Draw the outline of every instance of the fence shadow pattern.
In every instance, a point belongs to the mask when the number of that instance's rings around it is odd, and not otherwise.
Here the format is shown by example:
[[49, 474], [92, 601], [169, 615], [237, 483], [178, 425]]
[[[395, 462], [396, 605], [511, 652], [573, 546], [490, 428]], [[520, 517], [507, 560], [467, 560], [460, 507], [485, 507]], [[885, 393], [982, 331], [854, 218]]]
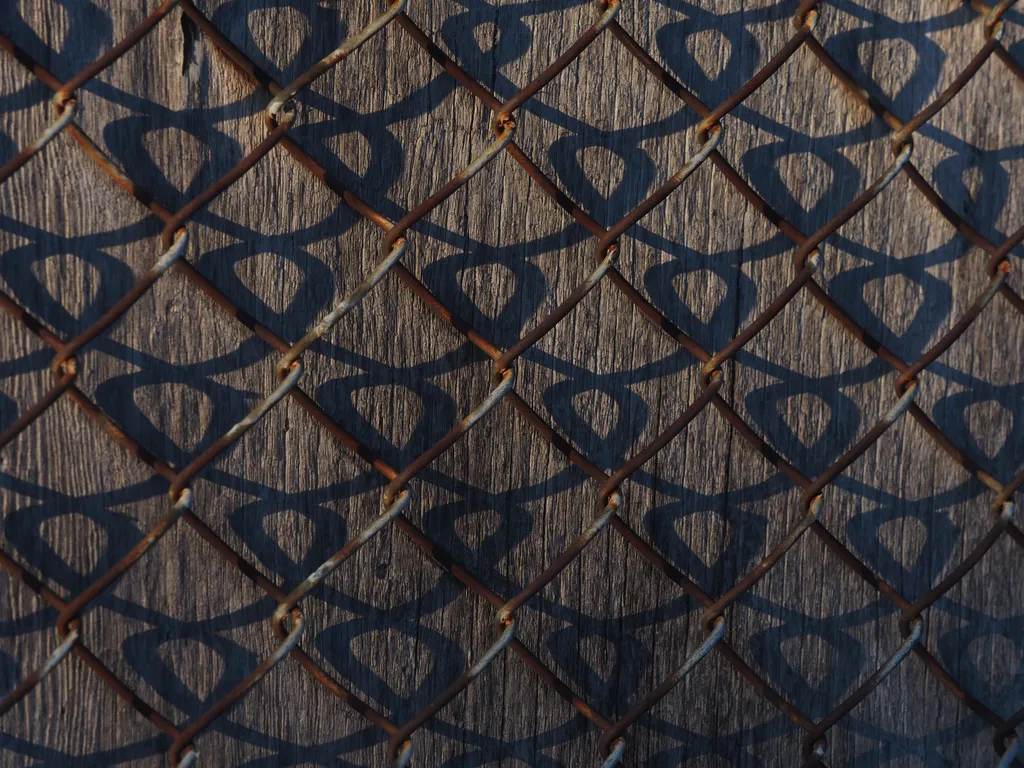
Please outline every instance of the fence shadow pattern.
[[[152, 266], [84, 330], [66, 339], [31, 312], [17, 296], [0, 293], [0, 307], [52, 349], [52, 386], [40, 401], [0, 424], [0, 450], [17, 450], [18, 439], [44, 412], [62, 399], [70, 400], [95, 426], [169, 485], [166, 515], [108, 570], [76, 593], [60, 595], [11, 555], [0, 550], [0, 566], [56, 610], [56, 632], [48, 662], [20, 679], [0, 702], [0, 715], [11, 709], [59, 665], [81, 662], [169, 740], [169, 763], [177, 768], [201, 763], [202, 735], [288, 657], [381, 733], [390, 765], [406, 765], [416, 758], [416, 736], [497, 659], [513, 653], [601, 735], [594, 764], [609, 768], [628, 758], [630, 732], [689, 674], [714, 653], [749, 683], [749, 696], [762, 696], [801, 731], [801, 764], [825, 765], [829, 731], [861, 704], [900, 664], [922, 663], [952, 696], [965, 703], [992, 734], [992, 765], [1022, 765], [1017, 730], [1024, 720], [1024, 701], [1008, 718], [954, 677], [922, 641], [925, 615], [1004, 537], [1024, 548], [1024, 534], [1014, 521], [1015, 494], [1024, 484], [1024, 471], [1000, 480], [917, 404], [918, 381], [994, 302], [1002, 302], [1007, 322], [1024, 322], [1024, 300], [1007, 282], [1010, 252], [1024, 239], [1023, 227], [998, 244], [981, 233], [989, 224], [965, 221], [914, 165], [914, 138], [991, 59], [1006, 67], [1024, 88], [1024, 68], [1002, 42], [1004, 17], [1015, 3], [973, 7], [984, 20], [984, 44], [946, 90], [907, 120], [815, 38], [816, 23], [829, 7], [823, 0], [803, 0], [794, 10], [790, 40], [735, 92], [715, 107], [706, 105], [618, 23], [621, 0], [594, 1], [592, 25], [532, 82], [503, 100], [473, 77], [406, 14], [408, 0], [396, 0], [289, 85], [278, 84], [189, 0], [165, 0], [124, 39], [66, 81], [45, 69], [13, 38], [0, 33], [0, 47], [53, 92], [52, 121], [46, 131], [0, 168], [0, 184], [31, 163], [58, 137], [70, 137], [110, 178], [112, 194], [131, 195], [163, 223]], [[179, 523], [192, 527], [214, 552], [277, 604], [268, 629], [278, 639], [275, 651], [246, 670], [239, 682], [186, 724], [178, 726], [131, 690], [83, 639], [90, 608]], [[168, 270], [175, 270], [279, 356], [276, 377], [257, 406], [179, 469], [121, 428], [107, 412], [77, 386], [80, 353], [109, 331]], [[401, 721], [381, 711], [303, 650], [303, 601], [373, 538], [391, 527], [402, 533], [435, 564], [494, 609], [493, 640], [435, 698]], [[264, 139], [226, 174], [174, 211], [129, 177], [75, 122], [82, 88], [162, 25], [178, 9], [230, 64], [265, 92]], [[474, 158], [445, 184], [394, 221], [362, 200], [294, 137], [303, 96], [314, 82], [335, 68], [353, 66], [363, 44], [378, 35], [407, 35], [440, 68], [493, 114]], [[187, 259], [190, 221], [273, 152], [283, 152], [380, 233], [380, 260], [363, 281], [292, 342], [261, 323]], [[588, 232], [594, 245], [593, 270], [564, 301], [506, 349], [450, 310], [401, 260], [414, 243], [417, 225], [503, 153], [514, 159], [540, 190]], [[192, 482], [284, 399], [290, 399], [381, 479], [380, 514], [289, 591], [248, 562], [194, 513]], [[303, 354], [330, 334], [387, 275], [394, 275], [420, 302], [493, 362], [491, 392], [405, 467], [394, 467], [360, 438], [358, 425], [340, 423], [302, 389]], [[592, 481], [595, 512], [576, 541], [513, 594], [500, 594], [418, 527], [406, 513], [416, 505], [416, 478], [470, 430], [487, 428], [489, 413], [499, 407], [512, 409]], [[698, 118], [696, 151], [671, 178], [616, 222], [602, 223], [575, 201], [516, 143], [517, 121], [524, 106], [604, 35], [613, 38]], [[610, 473], [582, 453], [517, 392], [517, 362], [604, 282], [611, 284], [658, 330], [701, 364], [700, 386], [665, 430]], [[636, 693], [635, 705], [617, 717], [601, 713], [517, 636], [517, 614], [599, 537], [620, 536], [660, 575], [701, 606], [705, 639], [656, 687]], [[624, 485], [707, 408], [717, 412], [743, 440], [800, 491], [798, 521], [748, 573], [711, 594], [626, 521]], [[703, 165], [709, 165], [792, 245], [792, 278], [769, 305], [715, 351], [704, 348], [618, 270], [619, 240], [657, 207], [666, 205]], [[869, 108], [891, 133], [892, 164], [839, 211], [808, 235], [776, 211], [718, 150], [731, 115], [802, 48], [812, 54], [852, 99]], [[902, 638], [840, 704], [817, 718], [807, 716], [746, 660], [728, 634], [731, 607], [774, 569], [785, 567], [787, 552], [804, 536], [819, 537], [840, 565], [861, 579], [898, 613]], [[826, 490], [900, 419], [913, 419], [949, 458], [977, 479], [991, 513], [991, 527], [961, 561], [922, 595], [905, 596], [828, 530], [821, 520]], [[905, 360], [866, 330], [816, 278], [826, 258], [823, 244], [902, 175], [936, 211], [989, 260], [977, 276], [976, 299], [950, 329], [914, 360]], [[794, 299], [807, 294], [841, 325], [850, 344], [861, 344], [893, 372], [893, 401], [880, 420], [861, 434], [828, 466], [808, 474], [782, 456], [727, 400], [722, 389], [738, 356]]]

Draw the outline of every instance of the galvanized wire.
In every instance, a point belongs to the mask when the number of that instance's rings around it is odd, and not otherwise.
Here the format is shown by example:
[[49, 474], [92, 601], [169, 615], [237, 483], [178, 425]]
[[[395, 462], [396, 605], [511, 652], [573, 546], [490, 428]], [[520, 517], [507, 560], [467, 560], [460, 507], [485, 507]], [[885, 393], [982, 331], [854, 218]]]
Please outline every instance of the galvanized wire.
[[[93, 324], [72, 339], [63, 339], [27, 312], [16, 298], [0, 292], [0, 306], [53, 350], [51, 389], [0, 433], [0, 449], [13, 442], [48, 409], [64, 397], [169, 484], [169, 511], [122, 559], [81, 592], [64, 599], [11, 557], [0, 551], [0, 565], [58, 611], [54, 648], [47, 661], [0, 700], [0, 715], [9, 710], [72, 652], [125, 701], [171, 739], [170, 763], [180, 768], [197, 762], [202, 733], [256, 687], [268, 672], [290, 655], [333, 695], [382, 731], [388, 740], [388, 760], [397, 767], [414, 760], [416, 732], [472, 684], [487, 666], [510, 649], [602, 734], [594, 765], [615, 766], [628, 754], [630, 729], [714, 651], [803, 732], [802, 764], [823, 765], [829, 731], [874, 692], [885, 677], [913, 657], [991, 728], [998, 765], [1019, 765], [1017, 728], [1024, 722], [1024, 706], [1005, 719], [961, 685], [924, 645], [924, 615], [1004, 537], [1024, 548], [1024, 535], [1014, 522], [1014, 495], [1024, 484], [1024, 472], [1002, 482], [955, 444], [915, 402], [920, 375], [958, 340], [997, 297], [1014, 317], [1024, 321], [1024, 301], [1007, 283], [1010, 251], [1024, 240], [1024, 227], [997, 245], [953, 211], [913, 164], [914, 137], [994, 56], [1024, 85], [1024, 69], [1002, 44], [1003, 17], [1014, 1], [974, 8], [985, 15], [985, 43], [945, 92], [905, 122], [846, 71], [814, 37], [816, 22], [828, 7], [820, 0], [803, 0], [794, 15], [792, 37], [755, 75], [717, 107], [706, 106], [656, 60], [616, 21], [623, 0], [595, 0], [592, 25], [533, 81], [503, 102], [440, 48], [406, 13], [408, 0], [396, 0], [289, 85], [279, 85], [217, 29], [191, 0], [165, 0], [117, 46], [65, 82], [46, 70], [9, 37], [0, 34], [0, 46], [54, 92], [52, 122], [37, 139], [0, 168], [0, 184], [33, 160], [60, 134], [66, 133], [125, 191], [164, 223], [157, 262]], [[135, 565], [180, 519], [193, 528], [218, 554], [278, 604], [269, 626], [278, 647], [236, 686], [185, 727], [178, 727], [138, 697], [84, 642], [82, 628], [91, 606]], [[171, 267], [282, 356], [262, 402], [179, 471], [127, 434], [76, 386], [82, 349], [107, 332]], [[379, 533], [394, 525], [428, 557], [495, 609], [494, 641], [432, 702], [403, 723], [394, 722], [321, 667], [302, 648], [302, 600]], [[230, 171], [176, 212], [165, 207], [116, 166], [75, 122], [82, 87], [143, 40], [176, 6], [228, 61], [267, 92], [264, 139]], [[381, 34], [407, 36], [492, 113], [488, 136], [481, 138], [474, 158], [450, 180], [394, 223], [353, 194], [290, 135], [304, 92], [326, 73], [347, 63], [369, 39]], [[360, 284], [293, 344], [253, 319], [188, 261], [189, 221], [279, 147], [381, 233], [380, 260]], [[394, 274], [427, 307], [493, 361], [492, 392], [443, 437], [404, 468], [393, 468], [327, 413], [301, 387], [304, 352], [327, 335], [389, 274]], [[265, 577], [194, 514], [192, 482], [285, 397], [295, 402], [386, 481], [378, 516], [290, 592]], [[415, 242], [416, 225], [505, 152], [529, 175], [539, 189], [593, 236], [595, 266], [582, 284], [506, 351], [447, 308], [401, 261]], [[543, 438], [594, 481], [596, 515], [574, 542], [516, 595], [497, 595], [415, 526], [405, 514], [415, 502], [416, 477], [472, 429], [486, 429], [487, 414], [506, 402]], [[600, 37], [610, 35], [701, 119], [695, 132], [700, 147], [677, 173], [623, 218], [606, 227], [577, 205], [516, 143], [517, 113]], [[516, 612], [553, 581], [605, 531], [612, 531], [703, 608], [704, 641], [690, 650], [688, 658], [617, 720], [600, 713], [543, 663], [516, 634]], [[659, 330], [701, 362], [700, 386], [677, 418], [644, 448], [608, 474], [571, 446], [516, 391], [516, 361], [575, 310], [584, 297], [606, 279]], [[759, 564], [715, 597], [707, 593], [627, 524], [622, 515], [628, 480], [709, 408], [716, 409], [736, 433], [801, 491], [798, 521]], [[766, 220], [794, 243], [791, 281], [758, 316], [716, 352], [706, 350], [648, 300], [617, 270], [621, 237], [674, 194], [704, 164], [709, 164]], [[790, 549], [808, 533], [821, 538], [840, 563], [899, 610], [901, 635], [870, 676], [820, 721], [810, 720], [745, 661], [727, 637], [731, 606], [785, 560]], [[731, 114], [801, 49], [807, 49], [838, 81], [854, 101], [871, 109], [892, 131], [892, 162], [884, 173], [809, 237], [774, 210], [718, 150]], [[806, 292], [856, 340], [894, 370], [894, 401], [884, 416], [817, 477], [809, 477], [778, 454], [721, 395], [734, 358], [800, 294]], [[918, 423], [946, 454], [992, 492], [992, 524], [986, 536], [937, 584], [917, 599], [902, 595], [837, 539], [820, 520], [829, 486], [906, 415]], [[985, 273], [977, 275], [976, 300], [939, 340], [915, 361], [904, 361], [852, 318], [815, 278], [828, 259], [825, 241], [903, 174], [940, 215], [989, 257]]]

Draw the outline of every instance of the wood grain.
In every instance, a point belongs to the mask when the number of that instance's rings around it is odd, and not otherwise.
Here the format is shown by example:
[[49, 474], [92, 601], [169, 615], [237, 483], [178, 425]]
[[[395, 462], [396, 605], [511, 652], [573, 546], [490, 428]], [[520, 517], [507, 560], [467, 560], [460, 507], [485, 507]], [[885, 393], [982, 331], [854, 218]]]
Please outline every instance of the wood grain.
[[[200, 715], [274, 649], [270, 600], [181, 523], [87, 614], [84, 641], [145, 700], [180, 726]], [[162, 459], [183, 467], [273, 387], [276, 353], [173, 271], [81, 357], [81, 387], [120, 425]], [[386, 530], [305, 603], [305, 650], [395, 722], [403, 723], [440, 693], [496, 636], [493, 608], [440, 570], [397, 530]], [[296, 140], [373, 207], [395, 220], [445, 182], [483, 146], [489, 113], [394, 25], [302, 96]], [[136, 181], [172, 210], [204, 190], [264, 138], [265, 93], [240, 76], [177, 10], [138, 46], [83, 91], [80, 124]], [[282, 337], [293, 342], [378, 261], [381, 236], [278, 149], [190, 223], [189, 260], [237, 304]], [[597, 488], [504, 403], [416, 479], [411, 520], [500, 596], [514, 595], [580, 534], [596, 512]], [[506, 349], [550, 311], [593, 269], [593, 240], [504, 155], [416, 227], [404, 263], [454, 312]], [[158, 257], [160, 222], [119, 189], [65, 136], [0, 188], [0, 286], [65, 338], [82, 331]], [[63, 400], [0, 454], [3, 547], [63, 595], [74, 595], [105, 571], [165, 512], [166, 485]], [[305, 391], [391, 465], [405, 467], [488, 394], [491, 364], [390, 275], [306, 360]], [[289, 590], [377, 514], [381, 478], [287, 400], [195, 482], [196, 514], [276, 583]], [[607, 226], [627, 213], [696, 150], [696, 117], [607, 34], [523, 109], [516, 141], [583, 208]], [[608, 531], [520, 613], [518, 637], [580, 695], [609, 718], [620, 717], [701, 643], [700, 607]], [[516, 390], [583, 453], [610, 471], [667, 427], [699, 391], [699, 364], [605, 283], [521, 360]], [[709, 594], [719, 596], [750, 570], [799, 518], [798, 491], [709, 409], [626, 484], [624, 518]], [[787, 285], [794, 249], [708, 164], [622, 240], [621, 273], [707, 350], [720, 349]], [[729, 615], [728, 642], [807, 717], [820, 720], [901, 644], [897, 611], [809, 535]], [[727, 367], [726, 400], [786, 458], [810, 477], [822, 472], [894, 403], [894, 373], [802, 294]], [[802, 51], [727, 120], [721, 152], [775, 208], [806, 232], [815, 231], [884, 171], [891, 158], [889, 129], [851, 99], [808, 51]], [[827, 490], [822, 522], [881, 577], [913, 600], [958, 564], [989, 527], [992, 496], [905, 418]], [[916, 359], [958, 319], [984, 286], [983, 261], [903, 177], [826, 243], [822, 285], [856, 319], [906, 360]], [[597, 766], [599, 732], [509, 653], [415, 736], [417, 765]], [[980, 23], [967, 6], [936, 0], [897, 4], [863, 0], [823, 6], [815, 38], [906, 120], [950, 83], [984, 42]], [[915, 139], [915, 163], [957, 212], [997, 243], [1020, 225], [1023, 84], [994, 59]], [[714, 653], [628, 733], [627, 766], [792, 766], [804, 735]], [[920, 403], [949, 436], [1005, 483], [1024, 463], [1024, 319], [998, 297], [962, 339], [922, 377]], [[384, 734], [344, 706], [289, 660], [199, 740], [202, 765], [384, 765]], [[624, 2], [620, 23], [708, 105], [722, 102], [789, 40], [794, 3], [769, 0]], [[926, 647], [977, 697], [1004, 717], [1024, 704], [1024, 551], [1003, 538], [965, 580], [926, 613]], [[168, 741], [72, 658], [5, 718], [0, 739], [3, 765], [164, 765]], [[995, 765], [991, 730], [911, 657], [829, 735], [829, 766]], [[506, 99], [540, 73], [594, 20], [593, 6], [580, 1], [494, 3], [411, 2], [410, 16], [487, 88]], [[292, 80], [380, 10], [376, 0], [330, 3], [206, 0], [198, 5], [222, 32], [281, 83]], [[65, 80], [127, 34], [146, 12], [141, 5], [22, 0], [0, 9], [0, 29]], [[0, 688], [8, 690], [56, 645], [53, 610], [8, 578], [0, 589]], [[0, 425], [5, 426], [49, 387], [49, 350], [6, 316], [0, 319]], [[0, 161], [36, 136], [47, 123], [46, 89], [7, 56], [0, 58]], [[1020, 60], [1019, 15], [1009, 14], [1006, 43]]]

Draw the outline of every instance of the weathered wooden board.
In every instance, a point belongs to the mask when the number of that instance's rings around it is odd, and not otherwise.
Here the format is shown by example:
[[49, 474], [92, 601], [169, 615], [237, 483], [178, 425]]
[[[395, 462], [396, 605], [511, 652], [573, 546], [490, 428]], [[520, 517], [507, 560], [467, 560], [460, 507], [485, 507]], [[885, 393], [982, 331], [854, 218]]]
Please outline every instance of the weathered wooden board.
[[[179, 725], [196, 718], [273, 650], [272, 602], [180, 524], [87, 615], [84, 641], [146, 701]], [[82, 389], [160, 458], [182, 467], [273, 387], [277, 354], [173, 271], [82, 357]], [[384, 532], [305, 603], [305, 650], [396, 722], [404, 722], [441, 692], [495, 637], [493, 608], [446, 576], [398, 531]], [[296, 139], [367, 202], [394, 220], [439, 187], [483, 146], [489, 113], [393, 25], [304, 96]], [[81, 94], [81, 124], [140, 185], [173, 210], [210, 185], [264, 137], [265, 93], [240, 77], [178, 11]], [[188, 259], [236, 302], [283, 338], [294, 340], [377, 262], [381, 237], [277, 149], [192, 223]], [[416, 480], [411, 519], [498, 594], [513, 595], [576, 538], [596, 512], [597, 489], [505, 403]], [[593, 267], [593, 241], [504, 155], [415, 229], [405, 263], [456, 313], [506, 348], [570, 293]], [[0, 189], [0, 284], [66, 338], [96, 319], [158, 255], [159, 222], [106, 178], [74, 143], [62, 136]], [[166, 510], [166, 485], [63, 400], [0, 455], [3, 548], [69, 596], [107, 570]], [[395, 467], [407, 465], [488, 394], [491, 364], [390, 276], [307, 358], [305, 391]], [[196, 513], [279, 585], [290, 589], [377, 513], [381, 479], [288, 400], [195, 482]], [[700, 608], [608, 531], [520, 614], [520, 639], [594, 707], [619, 717], [701, 643]], [[668, 178], [696, 147], [696, 118], [606, 35], [521, 112], [517, 141], [576, 201], [607, 226]], [[604, 469], [615, 468], [667, 426], [699, 391], [698, 364], [605, 283], [521, 361], [517, 392]], [[721, 595], [798, 520], [797, 491], [709, 410], [626, 485], [625, 519], [711, 595]], [[708, 165], [623, 240], [622, 274], [707, 349], [720, 349], [786, 286], [793, 248]], [[728, 641], [806, 716], [819, 720], [902, 643], [894, 607], [839, 564], [815, 537], [805, 537], [772, 574], [729, 611]], [[721, 151], [768, 201], [806, 232], [813, 232], [883, 172], [890, 159], [889, 129], [850, 99], [810, 53], [803, 50], [728, 119]], [[893, 373], [802, 295], [727, 367], [726, 399], [805, 475], [816, 476], [893, 404]], [[991, 495], [946, 457], [918, 426], [904, 419], [827, 491], [823, 523], [882, 577], [914, 599], [956, 565], [988, 529]], [[983, 261], [902, 177], [826, 244], [823, 285], [856, 319], [908, 361], [917, 357], [960, 317], [984, 286]], [[598, 732], [509, 653], [416, 736], [417, 765], [598, 765]], [[1024, 86], [994, 59], [915, 140], [915, 163], [952, 206], [995, 242], [1021, 225]], [[980, 21], [960, 2], [825, 2], [815, 36], [906, 120], [949, 84], [983, 43]], [[714, 654], [629, 733], [626, 766], [797, 765], [803, 734]], [[998, 297], [963, 339], [923, 376], [920, 401], [945, 432], [1005, 482], [1024, 464], [1024, 320]], [[199, 741], [202, 765], [382, 765], [385, 737], [287, 661]], [[790, 38], [795, 3], [766, 0], [624, 2], [620, 23], [708, 105], [722, 102]], [[4, 719], [0, 739], [3, 765], [163, 765], [168, 741], [72, 658]], [[1024, 704], [1024, 553], [1005, 539], [927, 615], [926, 646], [981, 700], [1004, 717]], [[995, 765], [990, 731], [912, 657], [829, 735], [829, 766]], [[504, 99], [532, 80], [594, 20], [593, 6], [581, 0], [497, 3], [413, 0], [409, 14], [476, 78]], [[380, 10], [377, 0], [337, 3], [207, 0], [199, 6], [232, 41], [281, 82], [290, 81]], [[0, 29], [66, 80], [131, 30], [150, 4], [18, 0], [0, 9]], [[56, 642], [53, 611], [10, 578], [0, 590], [0, 689], [39, 665]], [[0, 319], [0, 425], [7, 425], [50, 386], [48, 349], [6, 316]], [[47, 90], [8, 57], [0, 58], [0, 160], [34, 138], [48, 121]], [[1018, 15], [1009, 14], [1006, 42], [1020, 59]]]

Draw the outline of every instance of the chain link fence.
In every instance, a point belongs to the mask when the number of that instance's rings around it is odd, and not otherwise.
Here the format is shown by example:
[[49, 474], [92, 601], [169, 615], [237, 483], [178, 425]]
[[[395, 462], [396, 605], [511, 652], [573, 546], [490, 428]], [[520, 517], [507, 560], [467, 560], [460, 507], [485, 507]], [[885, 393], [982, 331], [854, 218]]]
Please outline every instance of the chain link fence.
[[[1010, 253], [1024, 238], [1024, 227], [996, 244], [950, 207], [914, 164], [914, 137], [991, 62], [1006, 68], [1024, 88], [1024, 68], [1001, 42], [1011, 1], [973, 7], [984, 23], [984, 44], [944, 91], [913, 117], [899, 116], [830, 54], [814, 34], [820, 17], [832, 10], [828, 2], [804, 0], [794, 9], [790, 40], [735, 92], [716, 106], [705, 105], [618, 22], [622, 0], [599, 0], [592, 5], [592, 25], [512, 98], [501, 99], [471, 75], [406, 13], [409, 0], [396, 0], [290, 84], [278, 84], [190, 0], [165, 0], [126, 37], [94, 62], [74, 75], [49, 72], [12, 37], [0, 34], [4, 52], [54, 93], [47, 129], [0, 168], [0, 184], [44, 161], [50, 142], [72, 140], [111, 179], [105, 195], [129, 195], [162, 222], [163, 233], [153, 247], [153, 265], [92, 324], [67, 339], [29, 312], [18, 296], [0, 292], [0, 307], [52, 349], [52, 386], [38, 402], [1, 422], [0, 448], [14, 452], [34, 423], [59, 401], [70, 401], [109, 438], [123, 446], [126, 461], [141, 461], [169, 485], [165, 516], [110, 568], [77, 594], [61, 594], [9, 554], [0, 551], [0, 566], [58, 612], [51, 651], [46, 663], [21, 679], [0, 701], [0, 714], [12, 709], [58, 666], [81, 662], [170, 741], [170, 765], [219, 764], [215, 754], [201, 757], [204, 733], [290, 657], [331, 694], [384, 735], [389, 765], [435, 764], [430, 755], [416, 752], [417, 735], [500, 658], [515, 654], [571, 708], [601, 733], [593, 765], [629, 763], [630, 733], [680, 682], [714, 655], [749, 683], [745, 695], [764, 698], [799, 729], [802, 765], [825, 765], [829, 733], [902, 664], [920, 664], [985, 724], [992, 738], [991, 765], [1021, 765], [1017, 730], [1024, 718], [1024, 701], [1009, 718], [964, 686], [923, 643], [924, 617], [1002, 539], [1024, 548], [1024, 535], [1014, 521], [1014, 495], [1024, 483], [1024, 472], [1000, 479], [941, 429], [917, 402], [921, 375], [941, 358], [994, 303], [1004, 323], [1024, 323], [1024, 300], [1008, 283]], [[179, 726], [132, 690], [84, 638], [91, 608], [179, 523], [190, 527], [223, 559], [277, 604], [268, 629], [276, 638], [276, 649], [200, 715]], [[277, 354], [276, 375], [253, 410], [178, 469], [126, 432], [79, 385], [83, 352], [110, 329], [172, 269]], [[367, 544], [387, 530], [399, 531], [437, 565], [494, 610], [492, 639], [433, 701], [402, 721], [392, 718], [303, 650], [304, 601]], [[264, 95], [263, 138], [235, 167], [176, 211], [164, 205], [110, 159], [76, 121], [89, 98], [81, 89], [180, 14]], [[423, 60], [409, 66], [437, 66], [491, 113], [488, 135], [478, 137], [476, 154], [447, 182], [394, 222], [362, 200], [294, 137], [304, 98], [319, 79], [338, 67], [364, 78], [359, 48], [377, 36], [408, 36], [422, 52]], [[273, 153], [282, 153], [379, 232], [379, 262], [312, 327], [273, 330], [257, 321], [188, 259], [191, 221]], [[380, 474], [380, 514], [297, 585], [283, 585], [269, 578], [213, 530], [195, 510], [194, 481], [271, 411], [290, 399], [355, 457]], [[304, 355], [331, 334], [384, 279], [397, 279], [420, 303], [493, 361], [490, 393], [407, 466], [393, 466], [303, 389]], [[402, 261], [416, 245], [416, 227], [465, 186], [471, 196], [491, 193], [476, 176], [501, 156], [511, 158], [543, 194], [591, 234], [593, 270], [569, 295], [506, 350], [455, 314]], [[415, 524], [418, 476], [471, 430], [486, 431], [494, 409], [512, 409], [548, 444], [591, 478], [592, 515], [581, 518], [579, 537], [514, 594], [498, 594]], [[696, 152], [664, 183], [620, 220], [603, 224], [576, 203], [516, 142], [522, 109], [598, 40], [607, 38], [620, 45], [682, 104], [698, 116]], [[606, 471], [545, 420], [517, 389], [518, 362], [602, 284], [610, 285], [657, 329], [700, 363], [700, 387], [681, 396], [677, 415], [668, 427], [618, 467]], [[615, 715], [601, 712], [545, 662], [516, 630], [521, 610], [603, 536], [621, 537], [656, 573], [702, 607], [703, 640], [687, 650], [687, 660], [650, 688], [633, 692], [630, 705]], [[742, 577], [709, 593], [626, 521], [630, 479], [706, 411], [713, 412], [800, 492], [799, 521]], [[667, 205], [701, 168], [708, 168], [792, 243], [791, 276], [785, 289], [720, 349], [706, 349], [630, 282], [618, 268], [622, 237], [654, 210]], [[891, 131], [891, 165], [835, 215], [808, 235], [776, 211], [719, 150], [723, 137], [736, 128], [729, 117], [800, 51], [811, 54], [849, 98], [867, 108]], [[805, 536], [819, 537], [840, 568], [846, 569], [894, 607], [903, 636], [824, 717], [809, 718], [748, 661], [729, 632], [732, 608], [774, 569], [786, 569], [787, 553]], [[958, 564], [924, 594], [903, 595], [826, 527], [821, 518], [832, 484], [898, 422], [910, 419], [920, 426], [943, 452], [987, 489], [988, 533], [965, 549]], [[810, 298], [843, 327], [845, 344], [861, 345], [892, 371], [893, 392], [882, 416], [822, 472], [811, 475], [788, 461], [736, 409], [725, 386], [737, 356], [797, 298]], [[960, 276], [973, 285], [974, 303], [918, 359], [904, 360], [853, 318], [818, 276], [828, 259], [827, 240], [901, 176], [988, 261], [985, 270]]]

